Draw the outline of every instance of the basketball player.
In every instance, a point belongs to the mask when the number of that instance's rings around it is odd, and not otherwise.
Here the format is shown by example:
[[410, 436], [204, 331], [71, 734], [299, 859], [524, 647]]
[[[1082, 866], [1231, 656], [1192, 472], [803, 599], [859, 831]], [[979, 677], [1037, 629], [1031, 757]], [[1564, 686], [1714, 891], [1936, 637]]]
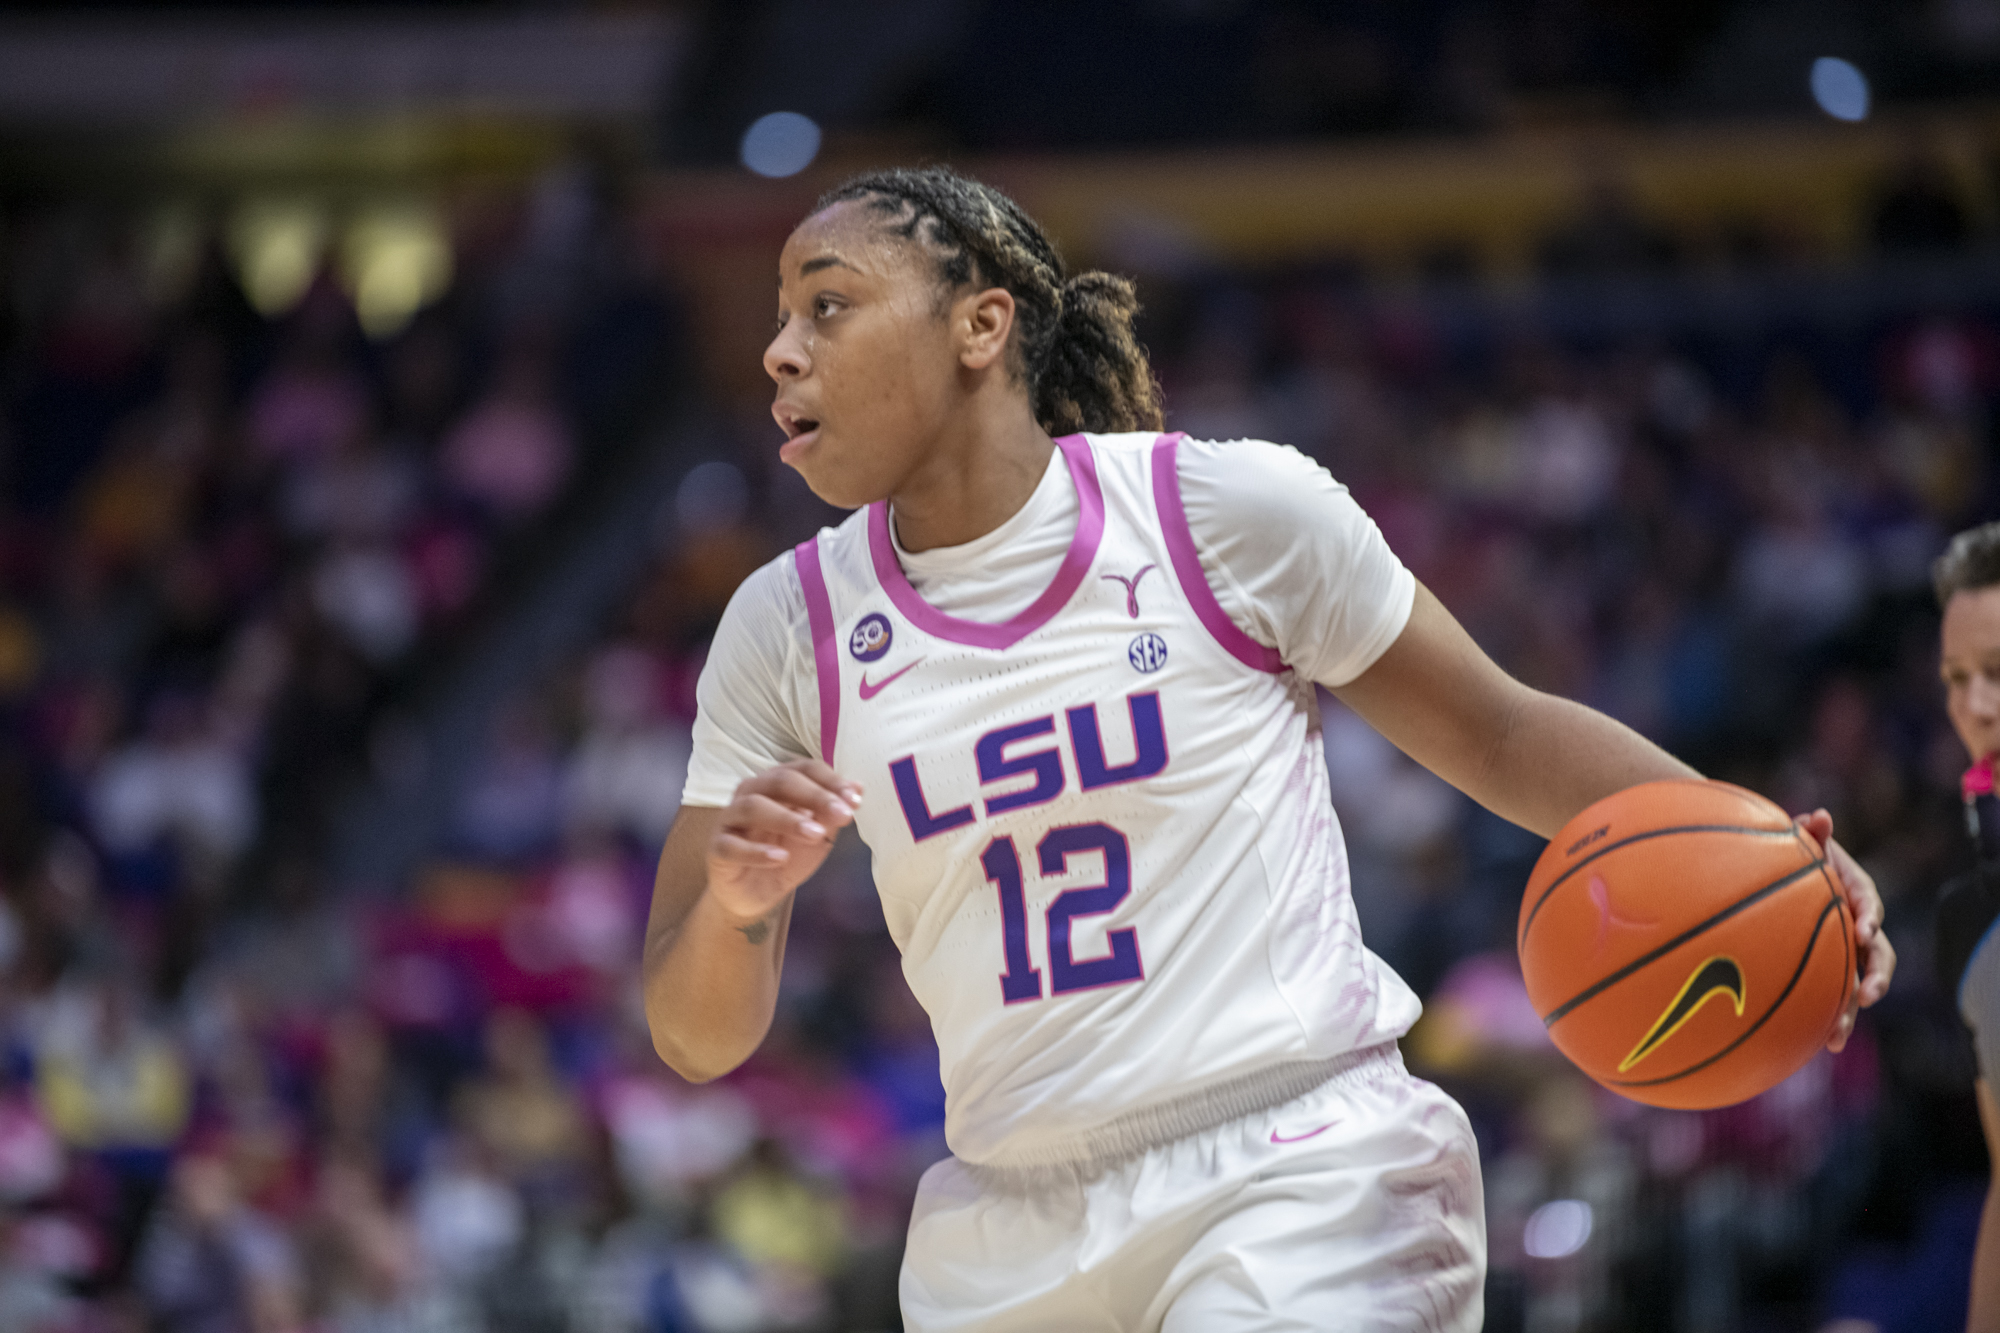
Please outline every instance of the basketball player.
[[2000, 951], [1992, 926], [2000, 914], [2000, 827], [1993, 796], [1993, 764], [2000, 751], [2000, 522], [1960, 533], [1934, 567], [1934, 583], [1942, 612], [1941, 661], [1948, 715], [1973, 764], [1965, 776], [1964, 799], [1976, 856], [1975, 867], [1946, 886], [1938, 909], [1936, 953], [1941, 979], [1973, 1034], [1979, 1075], [1974, 1088], [1994, 1174], [1980, 1225], [1972, 1273], [1969, 1327], [1976, 1333], [2000, 1333], [2000, 1105], [1995, 1102], [1994, 1080], [2000, 1077]]
[[[913, 1212], [900, 1296], [911, 1329], [1477, 1330], [1485, 1238], [1475, 1144], [1460, 1108], [1403, 1069], [1395, 1043], [1420, 1010], [1411, 989], [1361, 945], [1317, 732], [1314, 683], [1326, 686], [1402, 748], [1494, 810], [1545, 835], [1608, 792], [1692, 771], [1614, 721], [1508, 679], [1400, 563], [1346, 491], [1301, 454], [1264, 443], [1211, 444], [1162, 433], [1158, 391], [1132, 330], [1133, 288], [1102, 272], [1070, 276], [1040, 229], [1005, 195], [941, 169], [865, 175], [831, 192], [789, 238], [780, 258], [779, 327], [765, 354], [786, 461], [827, 501], [859, 512], [751, 576], [732, 601], [705, 667], [686, 802], [662, 855], [646, 952], [646, 1011], [662, 1058], [692, 1079], [725, 1074], [756, 1049], [772, 1019], [793, 894], [850, 822], [870, 849], [888, 926], [939, 1040], [952, 1156], [925, 1174]], [[1891, 965], [1870, 880], [1836, 848], [1869, 961], [1861, 1002], [1882, 994]]]

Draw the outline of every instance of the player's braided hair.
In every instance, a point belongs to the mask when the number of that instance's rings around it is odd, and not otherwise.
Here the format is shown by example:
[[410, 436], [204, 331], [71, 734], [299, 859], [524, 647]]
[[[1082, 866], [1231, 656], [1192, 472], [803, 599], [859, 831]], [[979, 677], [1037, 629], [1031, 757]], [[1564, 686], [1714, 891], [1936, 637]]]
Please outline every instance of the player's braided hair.
[[1041, 228], [1006, 194], [945, 167], [882, 170], [853, 177], [819, 198], [814, 213], [841, 202], [859, 199], [890, 220], [891, 232], [921, 245], [934, 256], [948, 293], [972, 282], [1005, 288], [1015, 297], [1017, 334], [1009, 356], [1028, 390], [1037, 421], [1052, 434], [1157, 430], [1163, 426], [1160, 390], [1132, 326], [1140, 305], [1131, 281], [1099, 270], [1068, 276], [1061, 258]]

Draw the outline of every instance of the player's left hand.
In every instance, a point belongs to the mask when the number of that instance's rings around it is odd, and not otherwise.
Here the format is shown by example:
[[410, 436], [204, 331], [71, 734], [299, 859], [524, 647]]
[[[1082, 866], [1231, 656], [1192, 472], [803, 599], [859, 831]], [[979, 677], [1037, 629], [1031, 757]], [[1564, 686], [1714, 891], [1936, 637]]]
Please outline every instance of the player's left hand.
[[1855, 926], [1855, 943], [1861, 963], [1861, 979], [1827, 1040], [1828, 1050], [1841, 1051], [1852, 1031], [1858, 1010], [1878, 1002], [1887, 991], [1896, 965], [1895, 951], [1882, 927], [1883, 905], [1871, 876], [1832, 837], [1833, 820], [1823, 807], [1796, 819], [1799, 828], [1817, 843], [1832, 864], [1846, 895]]

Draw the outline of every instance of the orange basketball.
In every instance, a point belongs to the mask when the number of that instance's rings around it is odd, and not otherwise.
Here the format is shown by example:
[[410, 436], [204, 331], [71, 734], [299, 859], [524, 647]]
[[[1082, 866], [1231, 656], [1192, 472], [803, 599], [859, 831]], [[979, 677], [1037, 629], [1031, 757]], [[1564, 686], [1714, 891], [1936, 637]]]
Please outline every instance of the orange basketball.
[[1558, 1048], [1592, 1078], [1628, 1098], [1663, 1107], [1695, 1109], [1728, 1105], [1759, 1094], [1799, 1069], [1822, 1047], [1857, 980], [1853, 924], [1834, 870], [1782, 809], [1755, 793], [1718, 781], [1658, 781], [1635, 786], [1589, 806], [1567, 824], [1539, 858], [1522, 902], [1517, 943], [1529, 997]]

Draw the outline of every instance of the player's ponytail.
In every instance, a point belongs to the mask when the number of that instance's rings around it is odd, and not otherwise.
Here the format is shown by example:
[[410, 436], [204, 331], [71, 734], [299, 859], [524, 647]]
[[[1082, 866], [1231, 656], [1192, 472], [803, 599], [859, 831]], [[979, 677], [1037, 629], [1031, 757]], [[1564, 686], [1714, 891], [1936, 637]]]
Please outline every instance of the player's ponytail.
[[937, 260], [941, 280], [951, 292], [972, 281], [1006, 288], [1016, 299], [1016, 369], [1026, 386], [1038, 422], [1052, 434], [1159, 430], [1163, 423], [1160, 391], [1132, 324], [1140, 306], [1130, 280], [1096, 271], [1071, 276], [1043, 230], [1008, 195], [942, 167], [875, 172], [852, 178], [820, 198], [815, 213], [845, 200], [863, 200], [892, 219], [892, 232], [925, 247]]
[[1127, 279], [1099, 270], [1071, 276], [1061, 287], [1058, 327], [1046, 363], [1034, 387], [1036, 419], [1053, 434], [1158, 430], [1164, 425], [1160, 391], [1133, 325], [1139, 306], [1134, 285]]

